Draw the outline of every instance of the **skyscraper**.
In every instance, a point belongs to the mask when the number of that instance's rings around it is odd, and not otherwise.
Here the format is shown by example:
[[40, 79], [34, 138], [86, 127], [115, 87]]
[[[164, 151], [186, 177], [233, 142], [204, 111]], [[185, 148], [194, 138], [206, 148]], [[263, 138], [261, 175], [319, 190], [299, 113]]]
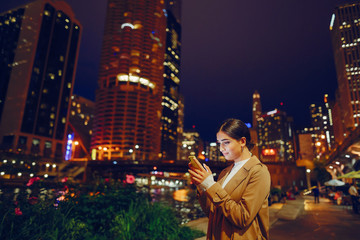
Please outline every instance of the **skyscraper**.
[[287, 116], [285, 112], [276, 109], [263, 114], [258, 120], [258, 137], [260, 156], [263, 161], [288, 162], [295, 161], [295, 154], [294, 133], [292, 125], [293, 119]]
[[261, 115], [262, 113], [262, 109], [261, 104], [260, 95], [256, 89], [255, 92], [253, 94], [252, 112], [252, 124], [254, 129], [257, 129], [258, 123], [258, 119]]
[[340, 96], [339, 101], [344, 127], [349, 130], [359, 126], [360, 120], [360, 59], [359, 55], [360, 47], [360, 3], [355, 3], [353, 4], [347, 4], [336, 8], [332, 16], [330, 26], [330, 30], [332, 38], [334, 57], [337, 75]]
[[9, 151], [42, 156], [59, 158], [64, 157], [66, 136], [68, 126], [70, 97], [72, 93], [81, 33], [81, 26], [69, 5], [62, 1], [39, 0], [0, 14], [0, 49], [1, 55], [0, 70], [0, 138], [2, 149]]
[[162, 109], [161, 104], [163, 93], [163, 82], [166, 29], [166, 19], [163, 0], [157, 1], [127, 0], [108, 0], [98, 82], [98, 88], [96, 92], [96, 108], [91, 146], [93, 155], [96, 151], [96, 158], [101, 160], [120, 159], [157, 159], [160, 153], [161, 119]]
[[173, 14], [171, 10], [168, 10], [166, 14], [167, 18], [166, 39], [166, 44], [164, 68], [164, 84], [162, 100], [162, 114], [161, 121], [162, 125], [161, 130], [161, 153], [163, 159], [176, 159], [177, 155], [178, 125], [179, 97], [180, 71], [181, 43], [181, 26], [179, 21]]

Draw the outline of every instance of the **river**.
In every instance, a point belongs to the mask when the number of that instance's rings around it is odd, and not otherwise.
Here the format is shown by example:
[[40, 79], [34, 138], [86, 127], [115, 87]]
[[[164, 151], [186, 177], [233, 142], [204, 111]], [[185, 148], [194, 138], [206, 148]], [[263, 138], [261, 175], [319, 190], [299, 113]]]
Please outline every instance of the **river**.
[[184, 188], [171, 188], [163, 187], [161, 188], [154, 188], [150, 189], [150, 194], [153, 202], [158, 202], [163, 204], [169, 206], [174, 209], [177, 216], [180, 220], [183, 225], [188, 222], [205, 216], [196, 197], [196, 191], [188, 187]]

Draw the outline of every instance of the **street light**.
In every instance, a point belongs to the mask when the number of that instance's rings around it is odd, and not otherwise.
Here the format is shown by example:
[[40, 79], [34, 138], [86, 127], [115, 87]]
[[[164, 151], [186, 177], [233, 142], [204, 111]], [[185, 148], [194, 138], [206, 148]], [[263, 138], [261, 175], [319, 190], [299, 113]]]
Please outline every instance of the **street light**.
[[310, 176], [311, 170], [310, 169], [306, 169], [306, 176], [308, 189], [312, 188], [311, 187], [311, 183]]
[[[140, 147], [137, 143], [135, 146], [135, 150], [139, 150]], [[136, 151], [134, 151], [134, 161], [136, 158]]]

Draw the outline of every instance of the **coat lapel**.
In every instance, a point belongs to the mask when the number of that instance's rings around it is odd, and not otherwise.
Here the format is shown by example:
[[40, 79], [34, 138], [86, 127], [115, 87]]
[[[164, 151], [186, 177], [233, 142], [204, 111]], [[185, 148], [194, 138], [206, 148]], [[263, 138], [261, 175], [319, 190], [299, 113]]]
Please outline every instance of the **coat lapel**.
[[[236, 187], [240, 185], [244, 179], [248, 176], [249, 172], [252, 167], [261, 162], [254, 156], [253, 156], [246, 162], [244, 166], [239, 169], [239, 170], [227, 184], [224, 188], [229, 195], [234, 191]], [[222, 179], [222, 183], [224, 181], [225, 177], [223, 177]], [[230, 171], [226, 174], [226, 176], [228, 175]]]
[[224, 169], [222, 173], [219, 176], [218, 184], [219, 183], [221, 186], [230, 172], [232, 168], [234, 165], [235, 164], [231, 164], [231, 165]]

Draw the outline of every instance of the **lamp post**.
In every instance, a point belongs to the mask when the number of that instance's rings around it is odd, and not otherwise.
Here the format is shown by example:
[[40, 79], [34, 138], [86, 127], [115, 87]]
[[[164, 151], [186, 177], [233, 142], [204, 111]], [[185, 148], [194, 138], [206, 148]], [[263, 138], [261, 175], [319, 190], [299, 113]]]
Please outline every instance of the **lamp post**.
[[136, 144], [135, 146], [134, 157], [134, 161], [136, 158], [136, 151], [138, 151], [140, 147], [138, 147], [140, 146]]
[[134, 151], [133, 149], [129, 149], [129, 153], [131, 154], [130, 159], [134, 160], [134, 153], [133, 155]]
[[306, 176], [308, 189], [312, 188], [311, 187], [310, 175], [311, 171], [310, 169], [306, 169]]
[[76, 148], [79, 144], [78, 140], [77, 142], [76, 140], [74, 143], [73, 157], [74, 160], [76, 157]]

